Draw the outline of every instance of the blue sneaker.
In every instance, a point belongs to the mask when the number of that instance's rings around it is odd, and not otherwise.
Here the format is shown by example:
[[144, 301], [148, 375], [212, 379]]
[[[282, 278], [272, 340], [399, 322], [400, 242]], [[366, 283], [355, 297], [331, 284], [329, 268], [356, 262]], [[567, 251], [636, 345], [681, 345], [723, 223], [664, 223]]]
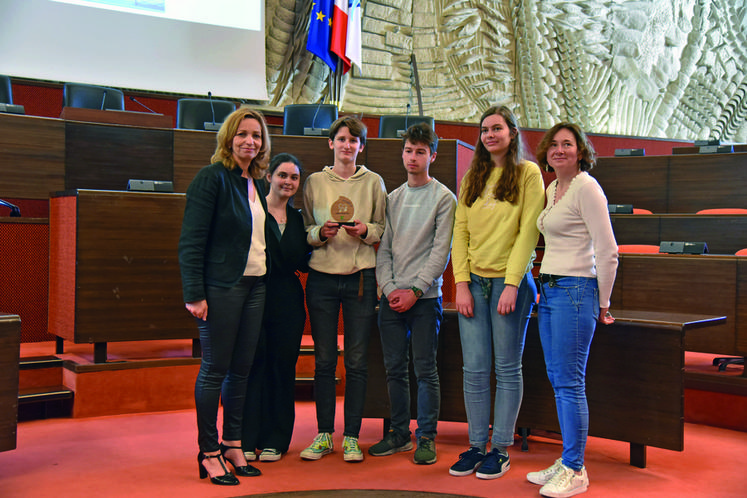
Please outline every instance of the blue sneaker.
[[510, 467], [510, 462], [508, 454], [502, 454], [496, 449], [492, 449], [484, 458], [476, 474], [476, 477], [482, 479], [494, 479], [502, 476]]
[[474, 472], [482, 464], [485, 454], [481, 452], [479, 448], [475, 447], [471, 447], [468, 451], [461, 453], [457, 462], [450, 467], [449, 472], [451, 475], [458, 476], [465, 476]]

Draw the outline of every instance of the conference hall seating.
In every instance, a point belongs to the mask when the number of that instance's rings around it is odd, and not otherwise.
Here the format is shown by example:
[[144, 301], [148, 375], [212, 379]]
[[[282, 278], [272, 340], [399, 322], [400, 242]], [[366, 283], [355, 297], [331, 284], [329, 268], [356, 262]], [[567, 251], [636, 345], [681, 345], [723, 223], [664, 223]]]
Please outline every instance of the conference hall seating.
[[214, 132], [230, 113], [234, 111], [236, 107], [234, 103], [226, 100], [195, 98], [182, 98], [177, 101], [177, 105], [176, 128], [180, 129], [203, 130], [210, 127]]
[[333, 122], [338, 119], [338, 109], [336, 105], [332, 104], [323, 104], [289, 104], [284, 107], [283, 130], [283, 135], [292, 135], [301, 136], [305, 135], [314, 136], [327, 136], [328, 130]]
[[5, 75], [0, 75], [0, 103], [9, 104], [13, 104], [13, 97], [12, 92], [11, 81], [9, 77]]
[[406, 129], [410, 126], [420, 123], [425, 123], [435, 130], [435, 122], [433, 117], [416, 115], [381, 115], [379, 123], [379, 138], [400, 138]]
[[65, 83], [63, 90], [63, 107], [70, 107], [106, 110], [124, 110], [124, 95], [121, 90], [113, 88], [93, 85], [74, 83]]

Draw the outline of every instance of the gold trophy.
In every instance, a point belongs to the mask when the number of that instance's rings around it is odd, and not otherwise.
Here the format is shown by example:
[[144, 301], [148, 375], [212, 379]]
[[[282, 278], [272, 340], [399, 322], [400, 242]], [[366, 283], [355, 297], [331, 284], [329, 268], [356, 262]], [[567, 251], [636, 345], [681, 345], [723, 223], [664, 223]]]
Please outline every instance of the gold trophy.
[[353, 216], [354, 214], [354, 207], [353, 203], [348, 197], [340, 196], [331, 206], [330, 208], [332, 219], [337, 222], [339, 226], [346, 225], [350, 226], [355, 225]]

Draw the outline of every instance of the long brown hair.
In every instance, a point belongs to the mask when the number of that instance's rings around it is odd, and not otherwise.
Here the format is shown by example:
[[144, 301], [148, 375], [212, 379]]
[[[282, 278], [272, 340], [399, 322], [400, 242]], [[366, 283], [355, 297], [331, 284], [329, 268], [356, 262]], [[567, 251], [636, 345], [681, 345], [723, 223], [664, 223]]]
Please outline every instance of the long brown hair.
[[507, 106], [492, 106], [484, 112], [480, 119], [481, 132], [475, 147], [475, 152], [470, 167], [463, 180], [466, 184], [465, 191], [463, 195], [465, 204], [471, 207], [484, 190], [489, 177], [495, 165], [490, 153], [482, 143], [482, 122], [491, 115], [499, 115], [503, 117], [509, 129], [511, 138], [506, 155], [502, 173], [493, 193], [493, 197], [497, 200], [517, 204], [520, 193], [519, 179], [520, 175], [520, 165], [523, 159], [523, 146], [521, 134], [515, 116]]
[[270, 143], [269, 132], [263, 115], [259, 112], [246, 107], [241, 107], [229, 115], [222, 124], [217, 134], [217, 147], [211, 159], [213, 163], [218, 162], [222, 162], [227, 169], [231, 170], [238, 166], [233, 158], [232, 149], [233, 140], [242, 121], [247, 118], [254, 119], [259, 122], [261, 130], [262, 140], [262, 144], [257, 155], [252, 161], [249, 167], [249, 173], [253, 178], [258, 179], [262, 178], [267, 168], [270, 156]]

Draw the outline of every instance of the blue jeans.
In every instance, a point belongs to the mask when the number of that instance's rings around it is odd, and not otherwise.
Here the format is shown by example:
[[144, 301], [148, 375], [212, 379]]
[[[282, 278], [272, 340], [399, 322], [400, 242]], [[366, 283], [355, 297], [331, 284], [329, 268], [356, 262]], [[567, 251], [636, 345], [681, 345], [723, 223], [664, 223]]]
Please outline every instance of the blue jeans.
[[599, 311], [598, 285], [596, 278], [574, 277], [562, 277], [553, 282], [541, 284], [538, 314], [539, 332], [544, 354], [548, 377], [554, 390], [559, 423], [563, 441], [563, 449], [562, 458], [563, 464], [575, 470], [580, 470], [584, 463], [584, 454], [588, 431], [589, 416], [585, 390], [585, 377], [587, 361]]
[[337, 343], [339, 311], [342, 305], [344, 332], [344, 362], [346, 374], [345, 383], [344, 413], [345, 421], [344, 436], [359, 437], [366, 392], [368, 343], [370, 339], [370, 332], [375, 323], [375, 308], [377, 299], [375, 271], [372, 267], [349, 275], [328, 274], [311, 270], [307, 279], [306, 298], [315, 352], [315, 369], [314, 384], [318, 432], [334, 433], [334, 425], [336, 396], [335, 373], [338, 358]]
[[202, 359], [195, 385], [195, 400], [197, 416], [199, 449], [203, 452], [213, 452], [219, 449], [217, 418], [219, 400], [223, 405], [223, 440], [239, 441], [242, 436], [242, 417], [248, 379], [261, 331], [265, 301], [265, 288], [264, 277], [243, 277], [233, 288], [207, 286], [208, 320], [197, 320], [202, 352]]
[[466, 412], [468, 421], [468, 432], [471, 446], [483, 447], [487, 444], [489, 435], [491, 403], [490, 382], [491, 369], [496, 373], [496, 390], [493, 411], [493, 430], [491, 442], [492, 446], [508, 447], [513, 444], [516, 422], [523, 394], [522, 358], [528, 322], [533, 304], [536, 300], [536, 286], [531, 274], [526, 274], [519, 285], [515, 311], [507, 315], [499, 315], [496, 308], [505, 285], [503, 278], [485, 278], [472, 274], [469, 287], [474, 300], [473, 318], [458, 315], [463, 359], [463, 386]]
[[413, 363], [418, 386], [417, 397], [417, 422], [416, 436], [434, 439], [436, 435], [440, 404], [440, 389], [436, 358], [438, 345], [438, 336], [443, 315], [442, 306], [442, 298], [419, 299], [410, 309], [402, 313], [392, 310], [386, 297], [382, 296], [378, 320], [384, 363], [386, 369], [388, 391], [391, 404], [391, 429], [401, 435], [409, 435], [410, 414], [409, 358], [410, 342], [412, 346]]

